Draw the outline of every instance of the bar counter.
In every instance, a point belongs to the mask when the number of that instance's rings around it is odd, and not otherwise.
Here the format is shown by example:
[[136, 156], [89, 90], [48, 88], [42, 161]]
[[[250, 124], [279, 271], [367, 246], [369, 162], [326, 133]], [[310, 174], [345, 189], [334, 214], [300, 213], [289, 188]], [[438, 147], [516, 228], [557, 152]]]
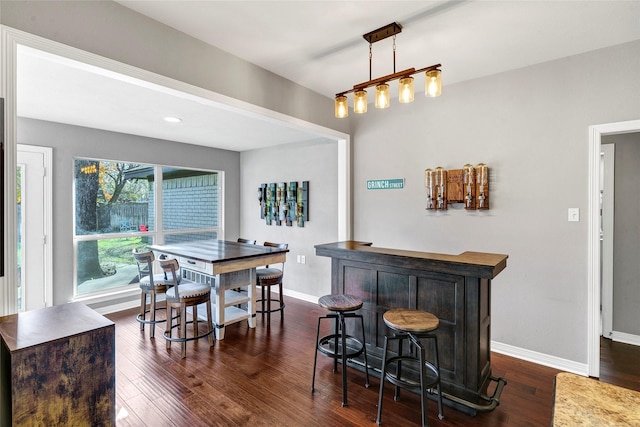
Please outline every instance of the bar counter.
[[492, 410], [498, 405], [501, 392], [507, 381], [491, 376], [490, 343], [490, 301], [491, 281], [506, 267], [507, 255], [476, 252], [464, 252], [458, 255], [453, 255], [373, 247], [369, 242], [346, 241], [316, 245], [316, 255], [332, 258], [331, 279], [332, 292], [356, 295], [365, 302], [361, 311], [365, 320], [365, 334], [369, 356], [369, 365], [379, 374], [385, 335], [389, 333], [382, 318], [385, 311], [395, 308], [421, 309], [434, 314], [441, 320], [437, 331], [443, 391], [443, 396], [446, 404], [473, 415], [479, 412]]

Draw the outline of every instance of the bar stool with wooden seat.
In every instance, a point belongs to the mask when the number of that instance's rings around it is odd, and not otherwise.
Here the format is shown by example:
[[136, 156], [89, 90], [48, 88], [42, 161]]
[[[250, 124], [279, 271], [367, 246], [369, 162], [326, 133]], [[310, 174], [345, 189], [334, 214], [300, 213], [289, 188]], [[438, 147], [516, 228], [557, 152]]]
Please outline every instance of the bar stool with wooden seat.
[[[365, 386], [369, 388], [368, 364], [364, 331], [363, 315], [354, 313], [363, 306], [363, 301], [352, 295], [336, 294], [338, 295], [325, 295], [319, 299], [318, 304], [322, 307], [333, 312], [319, 318], [316, 339], [316, 350], [314, 360], [312, 387], [312, 393], [315, 387], [315, 376], [318, 352], [334, 359], [334, 372], [337, 372], [337, 363], [340, 358], [342, 365], [342, 380], [343, 398], [342, 407], [347, 406], [347, 389], [346, 370], [348, 361], [357, 357], [364, 353], [364, 358], [366, 381]], [[347, 333], [345, 320], [349, 318], [359, 318], [362, 334], [361, 340]], [[332, 334], [320, 338], [320, 327], [322, 319], [335, 319], [335, 326]]]
[[[284, 262], [282, 262], [280, 268], [276, 268], [268, 265], [263, 268], [256, 269], [256, 285], [261, 287], [261, 299], [255, 302], [261, 303], [261, 310], [255, 311], [267, 316], [267, 327], [270, 327], [270, 320], [272, 312], [280, 311], [282, 322], [284, 319], [284, 311], [285, 305], [283, 297], [283, 282]], [[274, 243], [265, 241], [263, 246], [275, 247], [281, 249], [287, 249], [289, 244], [283, 243]], [[279, 286], [279, 299], [271, 298], [271, 286]], [[272, 309], [271, 306], [272, 301], [278, 303], [278, 307]], [[265, 295], [265, 290], [268, 290], [268, 295]]]
[[[439, 319], [434, 315], [425, 311], [406, 309], [393, 309], [384, 313], [383, 317], [385, 324], [394, 332], [392, 337], [385, 336], [377, 417], [376, 424], [381, 425], [384, 384], [386, 380], [395, 385], [395, 400], [399, 400], [399, 391], [401, 387], [420, 394], [422, 414], [422, 426], [428, 426], [427, 409], [427, 393], [435, 386], [437, 391], [439, 419], [443, 420], [442, 405], [441, 382], [438, 355], [437, 338], [433, 332], [439, 327]], [[433, 362], [426, 360], [426, 350], [422, 340], [432, 340], [434, 357]], [[391, 340], [398, 340], [398, 354], [390, 357], [388, 345]], [[403, 352], [403, 341], [409, 341], [411, 347], [407, 353]], [[414, 370], [413, 376], [410, 371], [407, 368]]]
[[[213, 347], [214, 341], [214, 331], [212, 319], [211, 303], [210, 299], [211, 291], [210, 285], [191, 281], [184, 278], [178, 280], [177, 272], [179, 267], [177, 259], [167, 259], [158, 261], [173, 283], [173, 287], [169, 288], [166, 292], [167, 316], [167, 323], [164, 335], [167, 350], [169, 350], [172, 342], [181, 342], [181, 358], [186, 358], [186, 342], [206, 337], [208, 337], [209, 345]], [[200, 304], [205, 304], [207, 315], [207, 328], [205, 332], [199, 334], [197, 307]], [[173, 312], [174, 308], [178, 312], [179, 324], [173, 325]], [[187, 307], [192, 307], [192, 320], [187, 322]], [[193, 324], [193, 332], [192, 336], [187, 336], [187, 324]], [[179, 328], [179, 333], [178, 337], [172, 337], [172, 330], [175, 328]]]
[[[136, 261], [138, 269], [139, 286], [141, 290], [141, 294], [140, 311], [136, 318], [140, 325], [140, 330], [144, 332], [144, 324], [150, 324], [150, 338], [154, 338], [155, 334], [155, 324], [165, 322], [165, 319], [156, 320], [156, 311], [165, 307], [158, 308], [157, 303], [157, 295], [165, 293], [168, 287], [172, 286], [173, 281], [167, 280], [167, 276], [163, 273], [157, 274], [153, 274], [153, 264], [155, 257], [153, 251], [143, 252], [138, 252], [134, 248], [132, 251], [133, 256]], [[146, 319], [146, 313], [150, 313], [150, 320]], [[151, 298], [148, 306], [147, 304], [147, 295]]]

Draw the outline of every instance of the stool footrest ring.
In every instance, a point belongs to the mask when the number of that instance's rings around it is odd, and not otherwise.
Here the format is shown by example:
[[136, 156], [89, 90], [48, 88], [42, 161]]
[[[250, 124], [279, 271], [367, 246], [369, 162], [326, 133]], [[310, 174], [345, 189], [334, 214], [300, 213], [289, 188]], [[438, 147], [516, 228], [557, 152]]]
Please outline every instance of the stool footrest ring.
[[257, 299], [255, 304], [261, 304], [264, 302], [269, 301], [277, 303], [279, 305], [275, 308], [271, 308], [270, 310], [266, 310], [268, 309], [262, 310], [256, 309], [256, 313], [271, 313], [279, 311], [283, 311], [285, 307], [284, 303], [281, 304], [279, 299], [267, 299], [261, 300], [263, 299]]
[[[392, 357], [387, 359], [386, 365], [384, 373], [384, 378], [392, 384], [398, 386], [402, 387], [411, 391], [419, 393], [421, 388], [419, 377], [417, 380], [409, 378], [398, 378], [397, 374], [390, 372], [392, 367], [399, 361], [406, 362], [415, 362], [419, 363], [418, 359], [411, 356], [398, 356], [396, 357]], [[425, 366], [428, 370], [427, 375], [427, 381], [424, 385], [424, 389], [429, 389], [438, 384], [439, 380], [438, 372], [435, 366], [429, 362], [425, 362]]]
[[162, 333], [164, 337], [167, 341], [174, 342], [186, 342], [200, 339], [206, 337], [210, 335], [215, 331], [212, 329], [196, 336], [188, 337], [170, 337], [168, 336], [166, 331]]
[[[340, 334], [330, 334], [319, 339], [317, 349], [322, 353], [330, 357], [338, 359], [342, 359], [343, 350], [339, 348], [333, 348], [335, 344], [336, 338], [338, 341], [338, 346], [341, 347], [342, 342], [342, 338]], [[360, 339], [346, 334], [345, 339], [347, 343], [346, 359], [351, 359], [360, 356], [364, 350], [364, 346]], [[352, 351], [348, 351], [351, 346]]]

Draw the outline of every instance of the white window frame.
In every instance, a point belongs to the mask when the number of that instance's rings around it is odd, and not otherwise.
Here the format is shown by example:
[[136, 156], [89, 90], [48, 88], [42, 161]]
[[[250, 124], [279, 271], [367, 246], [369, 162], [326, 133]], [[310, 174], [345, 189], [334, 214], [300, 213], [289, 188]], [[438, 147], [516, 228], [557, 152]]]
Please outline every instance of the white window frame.
[[[145, 163], [141, 163], [153, 167], [154, 173], [154, 210], [155, 225], [153, 229], [145, 232], [137, 231], [92, 234], [80, 235], [76, 234], [76, 195], [75, 176], [72, 184], [73, 198], [72, 196], [73, 205], [72, 209], [73, 215], [73, 285], [73, 301], [81, 301], [87, 303], [96, 303], [110, 301], [117, 298], [126, 297], [139, 293], [139, 286], [124, 285], [103, 290], [78, 294], [78, 243], [85, 241], [95, 241], [142, 236], [151, 238], [154, 244], [164, 244], [166, 235], [188, 234], [202, 232], [215, 232], [218, 239], [224, 239], [224, 220], [223, 216], [224, 208], [223, 204], [224, 198], [224, 172], [217, 170]], [[162, 227], [163, 221], [162, 208], [163, 196], [162, 191], [163, 171], [165, 167], [214, 173], [218, 174], [218, 227], [164, 231]], [[127, 163], [139, 163], [132, 160], [101, 159], [89, 157], [74, 157], [72, 166], [75, 170], [75, 161], [80, 160], [90, 160], [102, 162]]]

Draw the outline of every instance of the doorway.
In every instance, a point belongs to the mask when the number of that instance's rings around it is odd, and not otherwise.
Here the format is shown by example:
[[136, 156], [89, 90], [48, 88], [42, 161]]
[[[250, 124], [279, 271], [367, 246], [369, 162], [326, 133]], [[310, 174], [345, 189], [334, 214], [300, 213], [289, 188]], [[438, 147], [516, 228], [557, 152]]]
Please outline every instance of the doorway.
[[51, 162], [52, 148], [17, 144], [17, 168], [16, 173], [17, 201], [17, 233], [18, 239], [17, 258], [18, 262], [17, 271], [17, 311], [26, 311], [52, 306], [52, 287], [51, 280], [52, 274], [51, 233], [52, 213]]
[[629, 121], [589, 126], [589, 176], [588, 237], [588, 353], [588, 375], [594, 377], [600, 377], [600, 346], [601, 324], [601, 271], [602, 250], [600, 241], [601, 231], [600, 201], [601, 177], [601, 153], [603, 136], [610, 135], [640, 132], [640, 120]]
[[[603, 215], [602, 278], [602, 302], [603, 336], [612, 340], [634, 345], [640, 345], [640, 323], [637, 312], [638, 303], [640, 299], [637, 277], [640, 276], [640, 266], [637, 261], [637, 255], [640, 251], [640, 230], [638, 226], [638, 218], [640, 214], [640, 203], [634, 195], [640, 183], [640, 177], [637, 173], [640, 163], [640, 132], [605, 135], [602, 138], [603, 166]], [[615, 186], [612, 184], [615, 176]]]

